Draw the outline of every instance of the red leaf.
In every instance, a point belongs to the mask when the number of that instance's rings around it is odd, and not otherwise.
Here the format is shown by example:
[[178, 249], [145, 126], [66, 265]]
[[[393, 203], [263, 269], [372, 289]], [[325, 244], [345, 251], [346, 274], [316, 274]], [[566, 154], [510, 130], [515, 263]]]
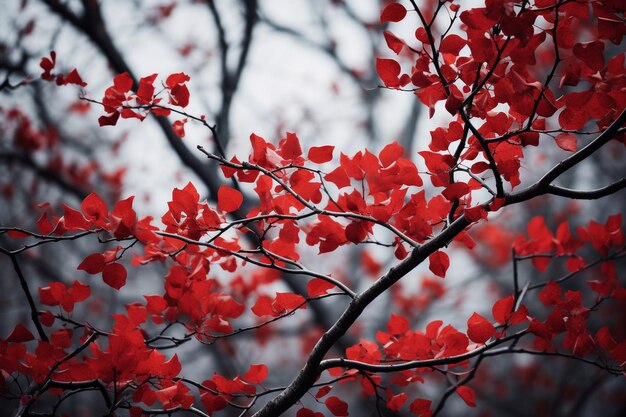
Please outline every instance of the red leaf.
[[39, 288], [39, 292], [40, 302], [45, 305], [51, 306], [55, 306], [59, 304], [61, 299], [64, 295], [66, 291], [65, 285], [63, 283], [55, 282], [51, 282], [49, 286]]
[[170, 100], [170, 104], [176, 105], [182, 107], [188, 106], [190, 93], [186, 85], [177, 85], [171, 89]]
[[331, 161], [333, 156], [334, 146], [326, 145], [327, 146], [313, 147], [310, 148], [307, 156], [310, 161], [319, 164]]
[[407, 12], [406, 8], [402, 4], [396, 3], [391, 3], [384, 8], [380, 16], [381, 23], [392, 22], [398, 22], [402, 20], [406, 16]]
[[376, 69], [379, 76], [383, 82], [387, 87], [399, 87], [400, 83], [399, 76], [401, 72], [401, 68], [399, 63], [392, 59], [376, 58]]
[[314, 278], [308, 282], [307, 287], [307, 293], [310, 297], [314, 297], [326, 294], [330, 289], [334, 288], [333, 284], [325, 280], [318, 278]]
[[503, 324], [509, 323], [514, 325], [526, 321], [528, 312], [526, 307], [522, 305], [515, 311], [513, 313], [514, 297], [511, 295], [495, 302], [492, 308], [492, 314], [496, 322]]
[[182, 72], [178, 73], [177, 73], [169, 75], [166, 80], [166, 86], [171, 89], [177, 85], [182, 84], [190, 80], [189, 76]]
[[472, 313], [474, 314], [469, 318], [467, 322], [468, 328], [467, 334], [469, 338], [473, 341], [477, 343], [485, 343], [488, 339], [492, 337], [495, 331], [494, 326], [486, 319], [482, 316], [476, 313]]
[[215, 412], [223, 409], [228, 406], [228, 402], [224, 395], [216, 395], [210, 392], [205, 392], [207, 393], [201, 396], [201, 401], [203, 405], [209, 414], [210, 415], [214, 415]]
[[475, 222], [480, 220], [483, 219], [487, 219], [488, 215], [487, 211], [484, 207], [479, 205], [474, 207], [464, 209], [464, 213], [465, 217], [471, 222]]
[[546, 306], [551, 306], [556, 305], [562, 301], [561, 292], [561, 288], [557, 282], [550, 280], [543, 289], [539, 292], [538, 297], [541, 302]]
[[571, 152], [576, 152], [577, 148], [577, 141], [576, 137], [568, 133], [560, 133], [555, 139], [557, 145], [562, 149]]
[[595, 338], [601, 348], [608, 351], [614, 348], [618, 344], [613, 338], [608, 327], [609, 326], [603, 326], [596, 334]]
[[172, 128], [175, 134], [181, 138], [185, 138], [185, 131], [184, 126], [187, 122], [188, 120], [189, 119], [185, 118], [181, 120], [177, 120], [173, 123]]
[[252, 364], [247, 372], [243, 375], [242, 379], [250, 383], [255, 384], [259, 384], [265, 380], [267, 376], [268, 372], [268, 367], [263, 364]]
[[121, 92], [127, 92], [131, 90], [133, 84], [133, 80], [128, 72], [124, 72], [115, 76], [113, 80], [115, 88]]
[[251, 307], [251, 311], [256, 315], [260, 317], [265, 316], [272, 316], [276, 317], [278, 315], [274, 311], [272, 307], [272, 299], [267, 296], [262, 295], [258, 297], [258, 298], [254, 306]]
[[12, 238], [27, 238], [31, 236], [30, 234], [17, 230], [9, 230], [7, 233], [8, 236]]
[[100, 222], [102, 226], [103, 224], [102, 220], [106, 219], [108, 212], [107, 207], [104, 201], [95, 193], [91, 193], [85, 198], [81, 204], [81, 208], [87, 219], [93, 222]]
[[275, 313], [281, 314], [287, 311], [293, 310], [297, 308], [304, 308], [307, 306], [304, 304], [305, 298], [301, 295], [288, 292], [277, 292], [275, 300], [272, 303], [272, 307]]
[[314, 411], [308, 408], [300, 408], [296, 414], [296, 417], [324, 417], [323, 413], [318, 412], [314, 412]]
[[444, 252], [439, 250], [435, 252], [429, 256], [429, 268], [434, 275], [444, 278], [447, 270], [450, 264], [449, 256]]
[[54, 323], [55, 322], [55, 318], [53, 314], [49, 311], [44, 311], [42, 312], [41, 312], [39, 317], [41, 324], [47, 327], [51, 327]]
[[64, 209], [64, 215], [63, 217], [65, 226], [68, 231], [85, 230], [89, 230], [92, 226], [90, 224], [79, 211], [65, 205], [62, 205]]
[[385, 146], [380, 152], [379, 157], [380, 161], [384, 167], [388, 167], [402, 157], [404, 153], [404, 148], [395, 141]]
[[431, 400], [417, 398], [410, 405], [410, 411], [419, 417], [424, 416], [424, 417], [429, 416], [432, 414], [430, 409], [432, 402]]
[[118, 290], [125, 285], [126, 281], [127, 273], [126, 269], [121, 264], [117, 263], [112, 263], [105, 266], [102, 272], [103, 279], [106, 284]]
[[359, 221], [350, 223], [346, 226], [345, 233], [346, 238], [350, 241], [358, 244], [366, 238], [368, 234], [368, 230], [364, 227], [364, 223]]
[[45, 57], [41, 58], [40, 67], [45, 71], [41, 74], [41, 78], [48, 81], [53, 81], [54, 77], [51, 72], [54, 67], [56, 63], [56, 52], [51, 50], [50, 54], [50, 58]]
[[105, 265], [105, 261], [104, 256], [100, 253], [93, 253], [95, 254], [88, 255], [81, 263], [77, 268], [77, 270], [83, 270], [90, 274], [97, 274], [103, 271]]
[[33, 334], [22, 324], [18, 324], [7, 338], [5, 341], [15, 343], [20, 343], [32, 340], [34, 340]]
[[158, 295], [146, 295], [142, 296], [147, 300], [146, 309], [149, 313], [156, 314], [160, 313], [167, 308], [167, 302], [162, 296]]
[[139, 82], [139, 86], [137, 92], [137, 96], [143, 103], [147, 104], [152, 102], [155, 88], [153, 84], [158, 74], [153, 74], [146, 77], [141, 78]]
[[471, 407], [475, 407], [476, 406], [475, 401], [475, 393], [473, 389], [469, 387], [465, 386], [460, 386], [456, 388], [456, 393], [464, 400], [467, 405]]
[[399, 316], [395, 314], [391, 314], [390, 318], [387, 324], [387, 332], [393, 335], [398, 335], [406, 333], [409, 329], [409, 321], [405, 317]]
[[456, 200], [460, 198], [469, 193], [470, 189], [467, 183], [460, 182], [455, 182], [446, 187], [442, 194], [447, 200], [452, 201]]
[[153, 115], [166, 117], [170, 115], [171, 114], [171, 110], [167, 108], [157, 107], [152, 107], [151, 111]]
[[283, 159], [292, 161], [302, 156], [302, 151], [300, 142], [296, 134], [291, 132], [286, 132], [286, 138], [280, 144], [280, 149], [281, 155]]
[[428, 33], [426, 32], [425, 28], [420, 26], [416, 29], [415, 34], [416, 39], [425, 44], [429, 44], [431, 42], [430, 41], [428, 37]]
[[116, 111], [109, 115], [104, 116], [100, 116], [98, 119], [99, 126], [115, 126], [120, 116], [120, 113]]
[[51, 233], [54, 229], [54, 227], [50, 221], [48, 216], [47, 213], [43, 213], [38, 220], [36, 224], [38, 229], [41, 234], [47, 235]]
[[344, 168], [340, 166], [334, 170], [324, 176], [324, 179], [335, 184], [339, 189], [350, 186], [351, 182]]
[[69, 288], [68, 293], [73, 299], [74, 302], [79, 302], [83, 301], [89, 297], [91, 293], [89, 285], [84, 284], [77, 280], [75, 280], [71, 288]]
[[78, 72], [76, 69], [74, 69], [64, 77], [62, 84], [64, 85], [69, 84], [73, 84], [78, 85], [82, 87], [86, 87], [87, 83], [83, 81]]
[[441, 53], [446, 53], [456, 55], [458, 55], [461, 49], [467, 44], [466, 40], [455, 34], [452, 34], [445, 37], [442, 42], [439, 49]]
[[367, 250], [363, 250], [361, 255], [362, 267], [367, 274], [373, 277], [380, 275], [382, 268], [382, 266]]
[[169, 102], [174, 105], [182, 107], [186, 107], [189, 102], [189, 91], [187, 87], [184, 83], [190, 80], [190, 77], [184, 73], [180, 73], [172, 74], [166, 79], [166, 85], [170, 92], [170, 98]]
[[578, 43], [574, 45], [573, 50], [574, 55], [595, 72], [602, 70], [604, 66], [604, 50], [605, 46], [602, 41], [594, 41], [587, 43]]
[[319, 389], [315, 395], [315, 399], [316, 397], [318, 399], [323, 397], [326, 395], [331, 391], [332, 387], [327, 385]]
[[405, 44], [402, 40], [396, 37], [393, 33], [389, 31], [385, 31], [383, 34], [388, 47], [394, 52], [398, 55], [402, 50]]
[[328, 409], [336, 416], [340, 417], [344, 417], [349, 415], [348, 408], [348, 404], [336, 396], [332, 396], [327, 399], [325, 403]]
[[401, 394], [394, 395], [388, 398], [386, 404], [387, 408], [391, 410], [391, 411], [398, 412], [407, 399], [407, 394], [405, 393], [399, 393]]
[[218, 209], [227, 213], [235, 211], [239, 209], [243, 201], [243, 197], [242, 193], [237, 190], [224, 185], [222, 185], [218, 191]]

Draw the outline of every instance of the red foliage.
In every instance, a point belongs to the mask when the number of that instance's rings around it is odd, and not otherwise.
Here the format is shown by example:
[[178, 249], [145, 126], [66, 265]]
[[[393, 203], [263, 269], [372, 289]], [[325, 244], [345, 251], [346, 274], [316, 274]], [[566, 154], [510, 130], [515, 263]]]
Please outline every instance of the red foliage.
[[[489, 389], [477, 367], [492, 356], [527, 354], [575, 358], [616, 375], [624, 375], [626, 361], [624, 314], [606, 319], [626, 302], [621, 260], [626, 252], [621, 214], [610, 215], [604, 223], [592, 220], [571, 230], [569, 221], [538, 214], [526, 223], [526, 233], [517, 236], [493, 216], [515, 205], [550, 194], [577, 200], [610, 196], [626, 186], [623, 179], [594, 191], [572, 190], [558, 186], [558, 179], [607, 144], [623, 146], [626, 100], [624, 56], [608, 44], [622, 45], [624, 7], [615, 2], [500, 1], [486, 1], [483, 7], [442, 2], [412, 3], [416, 11], [392, 1], [379, 14], [383, 24], [410, 20], [416, 26], [415, 39], [404, 41], [388, 30], [382, 35], [395, 58], [376, 58], [375, 69], [385, 89], [412, 91], [420, 102], [445, 122], [433, 129], [418, 162], [396, 141], [384, 145], [377, 154], [367, 149], [337, 155], [334, 145], [308, 147], [291, 131], [274, 141], [251, 133], [248, 159], [200, 150], [215, 164], [195, 171], [228, 178], [211, 178], [197, 189], [192, 182], [174, 190], [161, 219], [137, 216], [131, 196], [110, 207], [95, 191], [83, 198], [79, 206], [45, 204], [32, 222], [37, 232], [9, 225], [0, 230], [19, 250], [0, 248], [10, 258], [30, 310], [31, 324], [11, 322], [8, 337], [0, 339], [0, 390], [20, 399], [27, 412], [42, 406], [45, 392], [61, 401], [86, 389], [98, 391], [112, 414], [128, 408], [130, 415], [173, 414], [182, 409], [209, 415], [228, 407], [251, 409], [261, 397], [283, 391], [260, 409], [258, 416], [278, 415], [298, 405], [297, 417], [317, 417], [322, 414], [299, 403], [307, 391], [334, 416], [348, 416], [351, 406], [335, 383], [353, 384], [392, 412], [407, 410], [418, 416], [431, 416], [455, 392], [468, 407], [482, 407], [475, 390]], [[259, 348], [276, 334], [273, 324], [306, 310], [323, 317], [319, 306], [331, 297], [342, 313], [304, 345], [310, 351], [303, 369], [287, 388], [268, 389], [280, 367], [248, 362], [246, 371], [226, 376], [215, 373], [200, 383], [188, 378], [177, 354], [160, 353], [187, 343], [213, 344], [245, 332], [256, 332], [251, 345]], [[150, 292], [111, 313], [111, 322], [101, 329], [91, 322], [97, 311], [96, 281], [51, 282], [38, 288], [39, 300], [34, 299], [16, 255], [44, 244], [88, 238], [120, 245], [103, 247], [83, 258], [76, 268], [127, 295], [126, 281], [142, 289], [144, 276], [136, 269], [152, 263]], [[170, 131], [183, 139], [187, 122], [208, 127], [219, 146], [218, 128], [184, 110], [190, 103], [189, 76], [183, 72], [168, 75], [156, 89], [157, 73], [138, 79], [127, 72], [116, 75], [100, 101], [87, 100], [102, 106], [99, 126], [115, 126], [119, 119], [178, 116]], [[472, 297], [473, 311], [419, 321], [433, 304], [449, 295], [448, 280], [424, 276], [414, 292], [397, 283], [421, 265], [439, 278], [457, 274], [464, 264], [455, 257], [460, 242], [488, 267], [501, 267], [508, 286], [481, 288], [449, 302], [450, 309]], [[19, 110], [6, 111], [11, 143], [25, 155], [50, 148], [55, 134], [39, 129]], [[556, 148], [568, 153], [534, 181], [528, 147]], [[43, 80], [86, 87], [76, 69], [56, 75], [56, 52], [40, 60]], [[386, 294], [391, 310], [385, 323], [364, 323], [366, 307]], [[441, 373], [449, 384], [447, 394], [427, 400], [416, 384], [438, 384]], [[380, 250], [380, 258], [364, 250], [354, 257], [361, 263], [350, 271], [349, 249], [370, 244]], [[22, 378], [31, 386], [17, 397], [4, 387]], [[169, 17], [175, 3], [159, 8], [155, 21]], [[332, 350], [346, 333], [354, 339], [340, 351]], [[235, 347], [225, 340], [219, 354], [230, 355]], [[298, 283], [285, 290], [288, 275], [295, 276]], [[520, 283], [532, 264], [532, 278]], [[305, 266], [316, 255], [315, 269]], [[382, 373], [392, 373], [382, 387]], [[364, 272], [374, 280], [358, 280]], [[450, 23], [455, 30], [438, 31]]]

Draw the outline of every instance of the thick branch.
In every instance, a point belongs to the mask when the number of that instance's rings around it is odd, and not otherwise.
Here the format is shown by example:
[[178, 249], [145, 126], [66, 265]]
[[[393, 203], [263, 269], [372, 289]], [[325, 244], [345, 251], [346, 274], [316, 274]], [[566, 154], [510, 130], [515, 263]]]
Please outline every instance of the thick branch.
[[321, 371], [320, 366], [322, 360], [326, 354], [332, 347], [347, 331], [370, 303], [427, 258], [431, 254], [445, 245], [471, 223], [462, 216], [455, 221], [438, 235], [428, 242], [412, 251], [406, 259], [391, 269], [366, 290], [360, 294], [351, 302], [346, 310], [330, 329], [320, 338], [310, 354], [304, 366], [294, 380], [285, 390], [256, 413], [253, 417], [271, 417], [281, 415], [303, 396], [315, 381]]
[[510, 204], [522, 202], [543, 194], [550, 193], [551, 183], [561, 175], [587, 158], [623, 131], [622, 127], [626, 121], [626, 109], [624, 109], [616, 120], [603, 132], [587, 145], [555, 166], [549, 171], [538, 181], [524, 190], [506, 196], [506, 203]]
[[585, 200], [598, 199], [613, 194], [625, 188], [626, 188], [626, 178], [623, 178], [615, 182], [604, 187], [592, 190], [575, 190], [557, 186], [551, 185], [548, 186], [548, 194], [550, 194], [573, 199], [587, 199]]
[[[352, 325], [370, 303], [427, 258], [431, 254], [443, 247], [462, 231], [472, 223], [462, 215], [431, 240], [413, 250], [407, 258], [380, 278], [370, 287], [354, 299], [339, 319], [320, 339], [312, 351], [300, 373], [285, 390], [254, 415], [254, 417], [267, 417], [281, 415], [303, 396], [315, 381], [321, 371], [322, 359], [334, 344]], [[625, 110], [610, 127], [587, 146], [559, 164], [549, 172], [540, 181], [521, 192], [507, 197], [506, 203], [510, 204], [530, 199], [546, 193], [551, 182], [560, 175], [593, 153], [617, 134], [626, 117]]]

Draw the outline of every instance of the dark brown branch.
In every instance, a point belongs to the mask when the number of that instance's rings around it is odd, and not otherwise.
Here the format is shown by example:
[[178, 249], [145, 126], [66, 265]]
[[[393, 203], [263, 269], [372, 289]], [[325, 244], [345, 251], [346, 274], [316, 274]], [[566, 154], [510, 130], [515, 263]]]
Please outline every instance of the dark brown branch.
[[458, 387], [463, 386], [470, 382], [474, 378], [479, 367], [485, 357], [483, 351], [479, 356], [474, 365], [474, 366], [468, 375], [460, 381], [454, 384], [447, 389], [443, 395], [433, 413], [432, 417], [436, 417], [443, 409], [447, 401], [456, 391]]
[[39, 319], [39, 314], [27, 281], [22, 271], [17, 259], [17, 255], [10, 252], [0, 247], [0, 251], [10, 258], [15, 272], [18, 278], [21, 287], [27, 300], [31, 313], [31, 318], [37, 330], [39, 337], [42, 341], [48, 342], [49, 340], [45, 332]]
[[[332, 327], [320, 338], [310, 354], [304, 366], [288, 387], [256, 413], [253, 417], [268, 417], [282, 414], [303, 396], [314, 382], [320, 371], [320, 365], [325, 355], [358, 318], [367, 306], [375, 299], [426, 259], [437, 250], [443, 247], [471, 223], [462, 215], [428, 242], [414, 249], [408, 257], [390, 270], [367, 289], [356, 297]], [[545, 194], [551, 182], [560, 175], [586, 158], [611, 139], [618, 133], [626, 117], [626, 109], [610, 127], [587, 146], [559, 164], [545, 175], [540, 181], [517, 194], [507, 196], [506, 204], [511, 204], [527, 200]], [[488, 206], [489, 202], [483, 205]]]
[[551, 183], [560, 176], [590, 156], [615, 137], [622, 132], [622, 127], [626, 121], [626, 109], [624, 109], [614, 122], [603, 132], [584, 147], [569, 157], [560, 162], [550, 170], [537, 182], [523, 190], [506, 196], [506, 204], [512, 204], [522, 202], [550, 192]]
[[241, 79], [242, 74], [246, 64], [252, 40], [252, 33], [257, 21], [257, 0], [247, 0], [243, 2], [245, 10], [244, 14], [245, 18], [244, 34], [240, 52], [235, 69], [232, 72], [228, 67], [228, 58], [230, 48], [226, 40], [226, 33], [218, 10], [213, 0], [206, 0], [217, 30], [220, 53], [221, 89], [222, 99], [220, 110], [217, 116], [216, 125], [217, 126], [214, 139], [217, 142], [221, 140], [220, 146], [226, 148], [230, 138], [230, 114], [233, 100]]
[[623, 375], [623, 370], [620, 368], [613, 368], [595, 361], [563, 352], [556, 352], [538, 351], [521, 348], [512, 349], [504, 348], [490, 352], [484, 353], [484, 357], [500, 355], [504, 353], [514, 353], [534, 355], [538, 356], [559, 357], [570, 359], [592, 365], [609, 373], [618, 376]]
[[626, 178], [623, 178], [615, 182], [604, 187], [592, 190], [575, 190], [552, 185], [548, 186], [548, 194], [550, 194], [573, 199], [584, 199], [588, 200], [601, 198], [615, 193], [625, 188], [626, 188]]
[[281, 415], [303, 396], [316, 380], [320, 370], [320, 364], [326, 354], [333, 346], [348, 330], [372, 301], [420, 264], [431, 254], [445, 245], [471, 223], [462, 215], [448, 227], [428, 242], [413, 250], [407, 258], [391, 269], [367, 289], [356, 297], [330, 329], [320, 338], [310, 354], [304, 366], [288, 387], [256, 413], [253, 417], [271, 417]]
[[77, 389], [82, 389], [92, 387], [100, 391], [107, 407], [110, 407], [112, 403], [105, 386], [103, 382], [97, 379], [93, 380], [81, 381], [76, 382], [72, 382], [50, 381], [48, 385], [51, 388], [59, 388], [72, 390]]

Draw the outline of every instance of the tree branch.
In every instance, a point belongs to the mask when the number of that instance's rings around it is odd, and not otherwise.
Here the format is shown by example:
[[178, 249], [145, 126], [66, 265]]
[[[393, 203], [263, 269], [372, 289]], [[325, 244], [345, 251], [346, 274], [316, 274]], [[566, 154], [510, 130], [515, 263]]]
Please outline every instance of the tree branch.
[[410, 361], [396, 364], [372, 364], [354, 360], [339, 358], [324, 360], [320, 363], [320, 369], [325, 370], [333, 368], [347, 368], [370, 372], [380, 372], [385, 373], [401, 371], [419, 368], [456, 364], [472, 358], [483, 353], [492, 348], [512, 340], [518, 339], [526, 334], [528, 331], [520, 331], [520, 332], [498, 339], [481, 347], [466, 353], [458, 355], [441, 358]]
[[626, 109], [624, 109], [614, 122], [603, 132], [584, 147], [569, 157], [560, 162], [545, 174], [539, 181], [525, 189], [513, 194], [508, 194], [505, 198], [507, 204], [519, 203], [550, 192], [551, 183], [561, 175], [581, 162], [598, 150], [616, 136], [623, 132], [622, 127], [626, 121]]
[[615, 182], [604, 187], [592, 190], [575, 190], [553, 185], [549, 185], [546, 193], [550, 194], [573, 199], [584, 199], [588, 200], [601, 198], [610, 195], [614, 194], [622, 189], [626, 188], [626, 178], [623, 178]]
[[0, 247], [0, 251], [10, 258], [15, 272], [17, 276], [29, 306], [31, 314], [31, 318], [37, 330], [39, 337], [42, 341], [48, 342], [49, 340], [45, 332], [39, 319], [39, 314], [27, 281], [17, 259], [17, 255], [10, 252]]

